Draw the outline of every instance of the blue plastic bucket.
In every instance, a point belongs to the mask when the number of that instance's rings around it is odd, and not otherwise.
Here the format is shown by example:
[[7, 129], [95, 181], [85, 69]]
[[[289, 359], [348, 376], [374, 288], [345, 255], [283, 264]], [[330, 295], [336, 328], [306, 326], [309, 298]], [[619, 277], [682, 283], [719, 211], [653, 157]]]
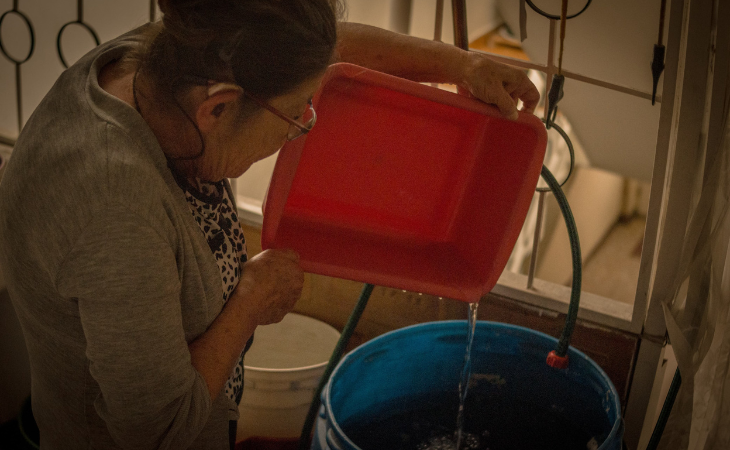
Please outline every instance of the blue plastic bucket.
[[[522, 327], [492, 322], [478, 321], [472, 353], [472, 374], [466, 406], [466, 431], [495, 450], [517, 448], [549, 448], [558, 441], [557, 448], [620, 450], [622, 446], [623, 424], [618, 393], [604, 371], [584, 354], [572, 348], [569, 352], [570, 363], [568, 369], [558, 370], [545, 365], [546, 356], [556, 345], [556, 338]], [[312, 446], [312, 450], [354, 450], [416, 448], [412, 439], [424, 440], [423, 428], [435, 425], [453, 434], [456, 427], [456, 411], [458, 407], [458, 385], [464, 361], [467, 329], [467, 321], [446, 321], [421, 324], [393, 331], [370, 341], [351, 352], [338, 365], [324, 391]], [[471, 422], [477, 423], [471, 431]]]

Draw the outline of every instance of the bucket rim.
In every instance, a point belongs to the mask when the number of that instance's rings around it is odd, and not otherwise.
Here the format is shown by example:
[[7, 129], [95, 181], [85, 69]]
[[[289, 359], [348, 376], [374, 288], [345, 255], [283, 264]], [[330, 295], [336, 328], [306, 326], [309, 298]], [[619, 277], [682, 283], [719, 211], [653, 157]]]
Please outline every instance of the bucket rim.
[[[446, 328], [467, 324], [468, 320], [445, 320], [420, 323], [390, 331], [363, 344], [354, 349], [342, 358], [332, 373], [321, 395], [321, 400], [324, 407], [328, 426], [332, 427], [335, 435], [353, 450], [362, 450], [343, 431], [334, 417], [330, 397], [332, 382], [345, 364], [347, 360], [356, 357], [359, 353], [364, 351], [367, 344], [376, 344], [385, 342], [402, 334], [414, 334], [425, 328], [431, 328], [435, 327]], [[612, 382], [603, 369], [594, 361], [584, 353], [570, 345], [567, 354], [581, 357], [593, 367], [596, 371], [608, 384], [609, 390], [612, 394], [614, 406], [617, 416], [609, 433], [597, 450], [604, 450], [606, 442], [614, 440], [623, 427], [623, 419], [619, 394]], [[477, 320], [476, 326], [507, 329], [525, 332], [547, 339], [557, 344], [558, 339], [545, 333], [522, 326], [493, 321]]]
[[[247, 365], [244, 357], [244, 370], [248, 370], [259, 373], [279, 373], [283, 374], [288, 373], [292, 373], [302, 371], [312, 371], [323, 368], [329, 363], [329, 357], [327, 360], [313, 364], [304, 366], [280, 368], [275, 368], [261, 367], [253, 365]], [[338, 339], [333, 339], [335, 343], [333, 350], [341, 334], [335, 327], [328, 323], [315, 317], [305, 314], [294, 312], [288, 312], [285, 317], [295, 317], [299, 320], [304, 320], [305, 322], [316, 323], [323, 330], [327, 330], [327, 332], [332, 334], [333, 338], [336, 334]]]
[[328, 361], [324, 361], [313, 365], [290, 368], [267, 368], [251, 366], [244, 364], [244, 369], [249, 370], [254, 372], [265, 373], [288, 373], [301, 372], [313, 370], [320, 369], [324, 367], [328, 364]]

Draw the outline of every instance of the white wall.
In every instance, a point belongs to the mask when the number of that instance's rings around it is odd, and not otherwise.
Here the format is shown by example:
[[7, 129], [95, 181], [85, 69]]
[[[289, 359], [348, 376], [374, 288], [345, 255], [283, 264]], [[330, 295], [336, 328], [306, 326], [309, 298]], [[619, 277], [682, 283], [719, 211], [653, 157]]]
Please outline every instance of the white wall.
[[[500, 25], [502, 21], [496, 10], [497, 0], [466, 0], [467, 20], [467, 29], [470, 42], [471, 41], [485, 34]], [[434, 32], [437, 0], [413, 0], [411, 7], [411, 18], [410, 35], [433, 40]], [[442, 41], [453, 45], [453, 19], [450, 1], [444, 1], [444, 6], [442, 28]]]
[[384, 28], [388, 28], [390, 17], [390, 5], [393, 0], [344, 0], [347, 10], [346, 20], [352, 22], [362, 23]]

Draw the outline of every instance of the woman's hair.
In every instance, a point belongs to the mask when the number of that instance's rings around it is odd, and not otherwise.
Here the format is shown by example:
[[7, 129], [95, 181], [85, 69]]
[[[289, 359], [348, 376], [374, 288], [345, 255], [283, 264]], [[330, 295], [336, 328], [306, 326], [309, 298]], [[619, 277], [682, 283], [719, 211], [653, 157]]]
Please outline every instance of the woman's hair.
[[[190, 80], [206, 80], [233, 81], [255, 97], [265, 100], [288, 93], [303, 82], [324, 71], [332, 61], [337, 39], [337, 19], [342, 15], [343, 7], [340, 0], [158, 0], [164, 18], [151, 27], [138, 53], [130, 56], [168, 99], [172, 100], [188, 86], [199, 83]], [[246, 109], [257, 109], [249, 104]]]

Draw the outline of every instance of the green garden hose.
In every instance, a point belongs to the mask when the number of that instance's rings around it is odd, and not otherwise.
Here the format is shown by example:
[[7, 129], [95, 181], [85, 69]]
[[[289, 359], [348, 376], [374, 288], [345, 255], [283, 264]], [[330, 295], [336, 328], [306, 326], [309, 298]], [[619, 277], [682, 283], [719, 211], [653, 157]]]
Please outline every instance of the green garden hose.
[[557, 181], [550, 171], [543, 165], [541, 173], [542, 178], [545, 180], [555, 196], [567, 227], [571, 248], [572, 263], [573, 269], [573, 276], [569, 306], [564, 327], [557, 346], [555, 353], [559, 358], [565, 358], [569, 347], [572, 334], [576, 323], [579, 306], [581, 292], [582, 272], [582, 262], [581, 251], [576, 223], [566, 197]]
[[341, 359], [352, 335], [366, 306], [374, 287], [372, 284], [365, 284], [362, 290], [358, 301], [346, 324], [330, 359], [321, 378], [315, 393], [306, 418], [299, 441], [299, 450], [306, 450], [310, 448], [311, 444], [311, 434], [320, 406], [322, 392], [335, 368]]

